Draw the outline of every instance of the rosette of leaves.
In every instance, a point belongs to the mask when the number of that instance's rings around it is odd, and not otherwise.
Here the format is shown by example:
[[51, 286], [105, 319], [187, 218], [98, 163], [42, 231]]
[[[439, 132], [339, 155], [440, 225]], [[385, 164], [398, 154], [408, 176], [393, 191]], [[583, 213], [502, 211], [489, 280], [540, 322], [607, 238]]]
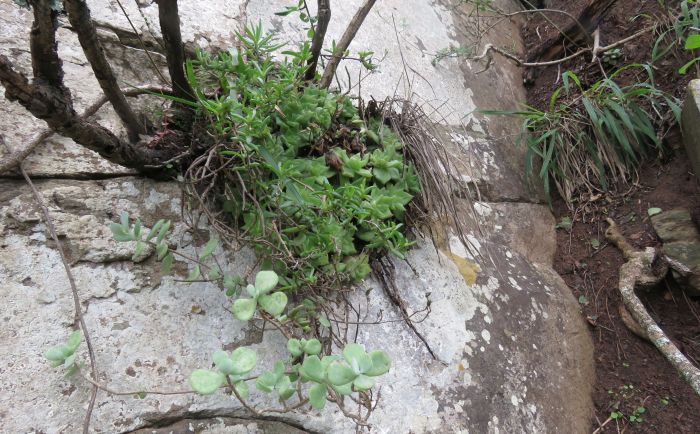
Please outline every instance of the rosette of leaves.
[[363, 392], [372, 388], [375, 383], [374, 377], [383, 375], [389, 371], [391, 364], [389, 357], [384, 351], [378, 350], [367, 353], [362, 345], [356, 344], [347, 344], [343, 351], [343, 357], [336, 355], [325, 356], [321, 359], [316, 355], [306, 356], [302, 364], [295, 366], [302, 380], [315, 383], [309, 390], [309, 401], [316, 410], [324, 408], [327, 398], [327, 388], [331, 387], [335, 392], [341, 395], [349, 395], [355, 392]]
[[239, 347], [230, 354], [224, 351], [218, 351], [213, 354], [213, 360], [217, 370], [198, 369], [193, 372], [190, 377], [190, 383], [194, 391], [202, 395], [211, 395], [228, 382], [234, 386], [239, 396], [244, 399], [248, 397], [249, 393], [249, 389], [243, 377], [252, 371], [257, 362], [257, 357], [254, 351], [245, 347]]
[[280, 291], [277, 291], [271, 294], [270, 293], [277, 285], [279, 280], [277, 274], [273, 271], [260, 271], [256, 276], [254, 285], [249, 284], [245, 289], [252, 298], [243, 298], [236, 300], [233, 304], [233, 313], [236, 318], [243, 321], [248, 321], [253, 317], [258, 306], [271, 315], [277, 317], [282, 314], [287, 304], [287, 295]]
[[69, 374], [73, 372], [77, 368], [75, 364], [76, 360], [76, 356], [75, 352], [82, 342], [83, 336], [80, 330], [77, 330], [72, 333], [64, 344], [54, 346], [48, 349], [45, 354], [46, 359], [49, 361], [52, 367], [56, 367], [63, 366], [69, 369]]
[[285, 364], [281, 361], [276, 362], [272, 371], [265, 372], [258, 377], [256, 381], [256, 388], [263, 392], [269, 393], [275, 391], [277, 392], [280, 399], [286, 401], [294, 394], [295, 390], [292, 379], [285, 372]]

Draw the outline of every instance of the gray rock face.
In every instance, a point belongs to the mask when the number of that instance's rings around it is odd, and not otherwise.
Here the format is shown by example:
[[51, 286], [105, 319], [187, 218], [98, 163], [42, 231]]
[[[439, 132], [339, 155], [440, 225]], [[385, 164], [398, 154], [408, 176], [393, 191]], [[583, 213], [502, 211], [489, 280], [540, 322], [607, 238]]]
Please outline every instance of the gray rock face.
[[657, 234], [663, 242], [663, 252], [670, 260], [670, 265], [674, 277], [691, 296], [700, 296], [700, 234], [692, 220], [690, 213], [684, 209], [676, 209], [660, 213], [652, 217], [652, 223]]
[[[450, 148], [463, 161], [460, 171], [465, 183], [487, 192], [472, 203], [456, 198], [470, 223], [468, 234], [472, 249], [464, 248], [454, 234], [447, 233], [437, 247], [422, 238], [405, 261], [393, 261], [396, 282], [410, 314], [424, 308], [429, 293], [432, 308], [426, 319], [414, 325], [424, 341], [400, 319], [400, 313], [375, 280], [371, 278], [347, 297], [367, 323], [383, 315], [381, 324], [351, 326], [350, 333], [368, 348], [385, 348], [393, 362], [392, 370], [381, 380], [381, 399], [370, 421], [377, 433], [526, 432], [588, 432], [591, 412], [592, 347], [576, 303], [563, 281], [550, 269], [555, 247], [553, 217], [521, 175], [520, 154], [511, 139], [519, 126], [506, 119], [486, 120], [473, 115], [474, 108], [509, 108], [524, 97], [518, 70], [498, 60], [483, 76], [474, 74], [480, 67], [460, 59], [447, 59], [434, 68], [431, 55], [442, 48], [466, 44], [467, 11], [455, 4], [385, 0], [377, 4], [352, 47], [388, 53], [378, 72], [363, 80], [362, 92], [380, 98], [393, 94], [396, 86], [422, 101], [449, 102], [453, 109], [443, 122]], [[82, 308], [95, 345], [100, 382], [119, 390], [183, 390], [193, 369], [210, 366], [212, 352], [249, 344], [262, 362], [285, 356], [284, 339], [278, 333], [264, 332], [234, 319], [228, 310], [229, 299], [214, 284], [178, 282], [189, 272], [185, 263], [176, 263], [173, 276], [161, 276], [150, 250], [132, 263], [133, 246], [114, 244], [107, 226], [123, 210], [140, 217], [147, 227], [160, 218], [174, 219], [175, 229], [170, 240], [187, 254], [195, 245], [181, 220], [179, 186], [140, 178], [59, 137], [43, 145], [27, 164], [48, 206], [76, 276]], [[0, 300], [0, 340], [6, 349], [0, 356], [0, 422], [2, 432], [79, 432], [90, 395], [90, 386], [81, 379], [66, 380], [43, 360], [42, 352], [66, 339], [74, 322], [70, 289], [57, 252], [27, 185], [17, 180], [0, 179]], [[209, 433], [354, 432], [354, 425], [331, 405], [319, 413], [253, 416], [228, 396], [149, 395], [142, 399], [98, 393], [91, 429], [95, 432], [205, 432]], [[295, 41], [302, 29], [290, 19], [281, 20], [273, 14], [286, 1], [212, 1], [204, 2], [180, 1], [185, 40], [205, 46], [225, 46], [240, 17], [261, 21]], [[0, 0], [0, 53], [11, 55], [27, 68], [26, 45], [31, 16], [8, 0]], [[77, 61], [65, 65], [76, 100], [89, 104], [99, 92], [72, 33], [60, 30], [60, 53]], [[14, 149], [23, 146], [43, 128], [18, 106], [2, 101], [9, 110], [0, 115], [0, 127]], [[142, 84], [155, 79], [141, 51], [116, 46], [107, 48], [124, 81]], [[236, 252], [218, 250], [217, 257], [233, 274], [245, 274], [255, 266], [254, 254], [244, 247]], [[126, 29], [128, 25], [112, 0], [91, 1], [94, 16]], [[335, 2], [329, 38], [339, 35], [360, 1]], [[126, 10], [140, 30], [157, 21], [155, 5], [139, 10], [130, 2]], [[490, 36], [496, 42], [509, 38], [518, 43], [516, 26], [505, 26]], [[97, 115], [101, 123], [114, 128], [119, 124], [106, 108]], [[418, 76], [407, 77], [395, 40], [400, 39], [403, 58]], [[266, 398], [253, 394], [256, 405]]]

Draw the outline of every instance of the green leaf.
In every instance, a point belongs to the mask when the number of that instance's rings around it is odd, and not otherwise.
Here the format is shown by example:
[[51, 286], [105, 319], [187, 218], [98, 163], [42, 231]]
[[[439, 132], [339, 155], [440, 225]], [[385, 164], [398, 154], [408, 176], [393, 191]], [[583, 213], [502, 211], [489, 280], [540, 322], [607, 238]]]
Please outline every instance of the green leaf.
[[653, 216], [661, 213], [663, 209], [656, 207], [652, 208], [649, 208], [648, 210], [648, 214], [649, 216]]
[[232, 310], [234, 315], [238, 320], [245, 321], [249, 321], [253, 316], [255, 312], [257, 305], [256, 299], [239, 299], [234, 302]]
[[249, 396], [249, 387], [247, 383], [243, 381], [239, 381], [234, 384], [235, 389], [239, 396], [243, 399], [247, 399]]
[[172, 221], [168, 220], [161, 226], [160, 230], [156, 239], [156, 243], [159, 244], [163, 241], [169, 230], [171, 226], [171, 222]]
[[200, 255], [200, 260], [203, 260], [202, 261], [212, 254], [215, 251], [219, 244], [219, 239], [212, 237], [205, 246]]
[[63, 364], [64, 360], [74, 352], [70, 348], [65, 345], [58, 345], [60, 346], [55, 346], [48, 349], [44, 355], [47, 360], [54, 362], [59, 362], [58, 365]]
[[307, 341], [304, 346], [304, 351], [306, 354], [313, 355], [318, 355], [321, 351], [322, 347], [320, 341], [317, 339], [312, 339], [308, 341]]
[[190, 282], [197, 280], [201, 277], [200, 265], [196, 264], [193, 269], [188, 276], [186, 280]]
[[128, 230], [119, 224], [115, 223], [111, 223], [109, 227], [113, 235], [113, 239], [118, 242], [124, 242], [133, 241], [133, 237]]
[[74, 330], [76, 331], [72, 332], [68, 339], [66, 343], [66, 345], [71, 351], [71, 353], [75, 351], [79, 346], [83, 340], [83, 336], [81, 331], [79, 330]]
[[138, 240], [137, 240], [133, 255], [132, 256], [132, 261], [135, 261], [140, 257], [144, 250], [145, 245], [144, 245], [142, 241]]
[[227, 352], [223, 351], [218, 351], [213, 354], [213, 360], [215, 364], [219, 371], [226, 375], [230, 375], [236, 373], [234, 364]]
[[163, 259], [161, 265], [161, 272], [164, 274], [168, 274], [171, 272], [173, 263], [173, 257], [172, 253], [167, 253], [165, 257]]
[[340, 386], [352, 382], [357, 376], [354, 371], [346, 362], [342, 361], [334, 361], [329, 364], [327, 371], [328, 382], [333, 385]]
[[272, 392], [277, 382], [277, 377], [274, 373], [267, 371], [269, 372], [265, 372], [258, 377], [256, 381], [256, 388], [261, 391], [268, 393]]
[[563, 229], [569, 231], [572, 229], [573, 223], [571, 217], [566, 216], [568, 217], [563, 217], [559, 223], [554, 227], [557, 229]]
[[325, 384], [316, 384], [309, 389], [309, 401], [312, 407], [317, 410], [321, 410], [325, 407], [327, 396], [327, 390]]
[[324, 378], [324, 370], [320, 360], [317, 356], [309, 356], [311, 357], [306, 357], [302, 365], [299, 369], [299, 372], [303, 379], [307, 380], [311, 380], [319, 383], [323, 382]]
[[162, 219], [156, 222], [147, 235], [145, 239], [146, 241], [150, 241], [151, 239], [155, 237], [161, 228], [165, 221]]
[[372, 361], [370, 356], [366, 352], [362, 345], [352, 343], [346, 345], [343, 351], [343, 355], [348, 362], [350, 366], [354, 369], [356, 374], [360, 374], [370, 370], [372, 367]]
[[693, 34], [688, 36], [686, 40], [684, 48], [687, 50], [691, 50], [700, 48], [700, 34]]
[[331, 386], [336, 392], [344, 396], [346, 396], [351, 395], [353, 391], [352, 388], [352, 383], [348, 383], [343, 385], [338, 386], [334, 385]]
[[255, 287], [259, 295], [266, 294], [277, 286], [278, 282], [278, 275], [273, 271], [260, 271], [256, 276], [255, 283]]
[[300, 356], [303, 352], [303, 350], [300, 341], [297, 339], [293, 338], [288, 340], [287, 344], [287, 348], [291, 355], [295, 357], [296, 357]]
[[325, 314], [321, 314], [318, 318], [319, 323], [324, 327], [329, 328], [331, 327], [331, 324], [328, 318]]
[[275, 317], [279, 316], [284, 310], [287, 304], [287, 297], [284, 293], [280, 292], [276, 292], [270, 295], [261, 295], [258, 299], [258, 303], [260, 304], [261, 308]]
[[210, 395], [216, 392], [225, 382], [225, 377], [222, 373], [209, 371], [204, 369], [197, 369], [191, 374], [190, 383], [195, 392], [201, 395]]
[[369, 354], [372, 361], [372, 368], [365, 372], [365, 375], [370, 376], [378, 376], [382, 375], [386, 373], [390, 370], [391, 365], [391, 361], [387, 353], [381, 350], [375, 350]]
[[169, 251], [168, 246], [166, 243], [161, 243], [156, 246], [157, 259], [159, 260], [163, 260], [163, 259], [168, 252]]
[[254, 285], [249, 284], [249, 285], [246, 286], [246, 290], [251, 297], [257, 300], [258, 294], [257, 290]]
[[65, 367], [70, 369], [74, 364], [76, 359], [76, 354], [74, 353], [66, 358], [64, 361], [64, 365]]
[[245, 347], [240, 347], [232, 352], [231, 359], [234, 365], [234, 374], [239, 375], [245, 374], [251, 371], [255, 366], [257, 362], [257, 357], [255, 351]]
[[355, 389], [361, 391], [365, 391], [370, 389], [375, 385], [374, 379], [368, 376], [364, 375], [360, 375], [353, 381], [353, 385]]
[[278, 392], [279, 397], [284, 401], [288, 399], [294, 394], [295, 390], [289, 377], [285, 375], [280, 378], [275, 386]]

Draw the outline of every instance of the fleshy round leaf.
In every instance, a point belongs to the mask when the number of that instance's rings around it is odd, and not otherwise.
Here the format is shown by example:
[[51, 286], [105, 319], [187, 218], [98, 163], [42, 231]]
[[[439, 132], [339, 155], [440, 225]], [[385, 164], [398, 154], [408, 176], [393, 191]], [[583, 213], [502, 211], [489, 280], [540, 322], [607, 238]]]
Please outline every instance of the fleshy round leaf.
[[295, 390], [289, 377], [285, 375], [280, 378], [275, 387], [277, 389], [279, 397], [284, 401], [290, 398], [294, 394]]
[[318, 317], [318, 320], [321, 325], [326, 328], [330, 328], [331, 326], [330, 320], [328, 318], [325, 314], [323, 314]]
[[258, 302], [263, 310], [276, 317], [280, 315], [284, 310], [287, 304], [287, 297], [284, 293], [280, 292], [276, 292], [270, 295], [262, 295], [258, 297]]
[[359, 391], [365, 391], [371, 389], [375, 383], [374, 379], [365, 375], [359, 375], [353, 382], [354, 388]]
[[257, 362], [257, 358], [256, 353], [252, 350], [248, 348], [244, 347], [240, 347], [232, 352], [231, 359], [234, 365], [234, 374], [239, 375], [247, 373], [251, 371], [255, 366]]
[[257, 299], [258, 294], [257, 290], [254, 285], [248, 284], [245, 288], [249, 295], [255, 299], [256, 297]]
[[287, 350], [292, 356], [297, 357], [301, 356], [301, 355], [304, 351], [301, 347], [301, 341], [300, 343], [298, 339], [291, 338], [293, 339], [288, 340], [287, 343]]
[[317, 384], [309, 389], [309, 401], [312, 407], [317, 410], [321, 410], [325, 407], [327, 395], [327, 390], [325, 384]]
[[357, 376], [353, 369], [344, 361], [337, 360], [330, 363], [327, 370], [327, 377], [330, 384], [338, 386], [346, 384], [352, 382]]
[[343, 355], [351, 367], [355, 370], [358, 375], [370, 370], [372, 367], [372, 360], [362, 345], [350, 343], [346, 345], [343, 351]]
[[73, 352], [77, 349], [82, 341], [83, 337], [82, 332], [79, 330], [75, 330], [77, 331], [72, 332], [68, 339], [66, 343], [66, 346]]
[[324, 370], [320, 360], [317, 356], [311, 356], [304, 359], [303, 365], [299, 368], [299, 372], [303, 379], [307, 380], [311, 380], [317, 382], [323, 382], [324, 378]]
[[249, 321], [253, 316], [255, 312], [257, 304], [255, 299], [237, 299], [233, 304], [233, 308], [232, 308], [234, 316], [239, 320], [244, 321]]
[[388, 355], [384, 351], [380, 350], [375, 350], [370, 353], [370, 357], [372, 361], [372, 368], [364, 373], [368, 376], [379, 376], [384, 374], [388, 372], [391, 366], [391, 361]]
[[64, 360], [64, 366], [68, 368], [74, 367], [72, 366], [74, 365], [76, 358], [76, 354], [73, 354], [69, 356]]
[[70, 356], [73, 352], [65, 345], [55, 346], [50, 348], [46, 351], [45, 356], [49, 361], [55, 362], [59, 362], [59, 364], [62, 364], [66, 357]]
[[351, 395], [353, 391], [352, 388], [352, 383], [346, 383], [348, 384], [338, 386], [332, 385], [331, 387], [338, 393], [344, 396]]
[[342, 360], [341, 359], [338, 355], [327, 355], [329, 356], [324, 356], [321, 361], [324, 371], [326, 371], [331, 362], [338, 360]]
[[256, 381], [256, 388], [263, 392], [270, 393], [274, 388], [277, 381], [277, 377], [274, 373], [270, 372], [265, 372], [259, 376]]
[[197, 369], [191, 374], [190, 383], [195, 392], [202, 395], [210, 395], [214, 393], [224, 384], [225, 378], [223, 374], [203, 369]]
[[308, 341], [307, 341], [305, 345], [304, 346], [304, 351], [306, 354], [313, 355], [318, 355], [321, 351], [322, 347], [320, 341], [317, 339], [312, 339]]
[[213, 356], [213, 360], [215, 364], [219, 371], [226, 375], [235, 374], [235, 367], [233, 362], [226, 351], [216, 351]]
[[256, 276], [255, 283], [255, 287], [257, 291], [258, 295], [266, 294], [276, 287], [278, 283], [278, 275], [273, 271], [260, 271]]
[[240, 398], [247, 399], [249, 396], [249, 387], [247, 383], [243, 381], [238, 381], [234, 386], [236, 390], [236, 392], [242, 397]]

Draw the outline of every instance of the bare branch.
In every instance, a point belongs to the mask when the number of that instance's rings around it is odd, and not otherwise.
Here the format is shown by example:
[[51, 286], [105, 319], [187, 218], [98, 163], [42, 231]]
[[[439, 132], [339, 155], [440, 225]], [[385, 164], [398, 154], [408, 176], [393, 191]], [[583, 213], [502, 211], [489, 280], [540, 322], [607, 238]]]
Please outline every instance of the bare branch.
[[128, 143], [120, 139], [104, 127], [79, 118], [73, 109], [70, 97], [56, 88], [40, 82], [30, 84], [26, 76], [14, 70], [13, 65], [7, 57], [0, 55], [0, 81], [6, 88], [5, 96], [11, 101], [17, 101], [36, 117], [45, 121], [52, 130], [72, 139], [79, 144], [98, 153], [111, 162], [135, 169], [145, 173], [154, 172], [147, 166], [155, 166], [177, 154], [177, 150], [156, 150]]
[[33, 76], [36, 81], [46, 84], [55, 88], [61, 93], [65, 93], [69, 99], [70, 95], [62, 80], [64, 75], [62, 67], [62, 62], [57, 54], [57, 44], [55, 36], [56, 29], [58, 29], [57, 12], [52, 9], [50, 2], [42, 0], [36, 0], [31, 2], [34, 18], [30, 35], [30, 46], [32, 62]]
[[308, 63], [309, 65], [305, 75], [305, 80], [309, 81], [314, 79], [316, 73], [318, 61], [322, 50], [326, 32], [331, 18], [331, 11], [330, 0], [318, 0], [318, 24], [314, 32], [311, 47], [311, 52], [312, 56]]
[[[0, 175], [4, 174], [9, 171], [15, 168], [31, 154], [36, 147], [56, 133], [52, 129], [48, 128], [43, 131], [33, 140], [21, 150], [12, 153], [0, 162]], [[151, 93], [162, 94], [169, 94], [169, 90], [156, 87], [139, 87], [137, 88], [122, 90], [125, 96], [130, 97]], [[97, 101], [92, 104], [80, 115], [80, 119], [86, 119], [93, 115], [103, 106], [108, 102], [107, 97], [103, 95]]]
[[555, 60], [540, 62], [527, 62], [508, 52], [492, 44], [487, 44], [484, 48], [483, 52], [478, 56], [470, 58], [469, 60], [476, 61], [487, 59], [487, 65], [484, 70], [478, 72], [484, 72], [492, 64], [491, 52], [495, 52], [515, 63], [517, 66], [526, 67], [545, 67], [560, 64], [585, 54], [593, 52], [596, 57], [605, 52], [623, 45], [633, 40], [646, 33], [653, 31], [656, 27], [652, 26], [642, 30], [628, 37], [606, 46], [598, 47], [594, 49], [588, 48], [584, 48], [568, 56]]
[[184, 70], [185, 57], [180, 28], [180, 24], [177, 0], [157, 0], [159, 8], [159, 21], [166, 50], [166, 56], [174, 94], [179, 98], [188, 99], [192, 99], [194, 93], [185, 75]]
[[365, 0], [364, 4], [360, 7], [352, 19], [340, 40], [333, 55], [325, 69], [320, 82], [321, 88], [328, 88], [332, 81], [338, 66], [341, 60], [362, 24], [377, 0]]
[[137, 142], [140, 134], [145, 133], [144, 123], [140, 121], [128, 103], [118, 84], [114, 73], [106, 57], [103, 49], [97, 37], [96, 30], [90, 16], [90, 12], [85, 0], [65, 0], [64, 4], [71, 24], [78, 36], [79, 41], [97, 79], [102, 89], [119, 117], [126, 127], [129, 138], [132, 142]]

